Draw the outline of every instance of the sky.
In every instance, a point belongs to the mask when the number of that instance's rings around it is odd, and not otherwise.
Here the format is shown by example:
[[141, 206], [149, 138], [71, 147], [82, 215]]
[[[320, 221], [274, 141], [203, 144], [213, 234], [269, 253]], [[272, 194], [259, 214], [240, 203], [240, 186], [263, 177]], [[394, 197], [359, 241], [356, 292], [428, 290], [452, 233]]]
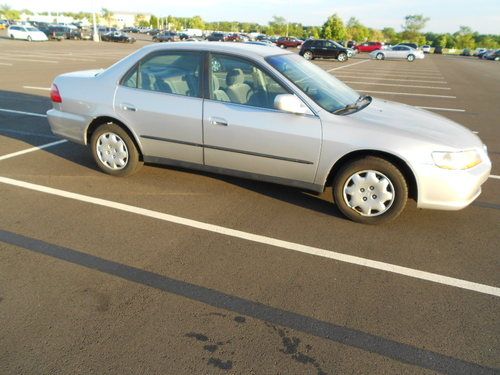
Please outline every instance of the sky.
[[190, 17], [199, 14], [205, 21], [229, 21], [252, 22], [267, 24], [274, 15], [285, 17], [289, 22], [297, 22], [306, 25], [322, 25], [330, 15], [337, 13], [346, 21], [353, 16], [367, 26], [374, 28], [392, 27], [400, 31], [406, 15], [415, 14], [422, 14], [430, 19], [424, 31], [443, 32], [456, 32], [462, 24], [482, 33], [500, 34], [500, 0], [353, 0], [242, 0], [169, 0], [165, 1], [145, 0], [131, 2], [124, 0], [94, 0], [80, 1], [76, 0], [63, 2], [59, 0], [0, 0], [0, 4], [6, 4], [15, 9], [29, 9], [33, 11], [69, 11], [73, 12], [86, 11], [97, 11], [104, 7], [116, 12], [122, 11], [154, 14], [158, 16]]

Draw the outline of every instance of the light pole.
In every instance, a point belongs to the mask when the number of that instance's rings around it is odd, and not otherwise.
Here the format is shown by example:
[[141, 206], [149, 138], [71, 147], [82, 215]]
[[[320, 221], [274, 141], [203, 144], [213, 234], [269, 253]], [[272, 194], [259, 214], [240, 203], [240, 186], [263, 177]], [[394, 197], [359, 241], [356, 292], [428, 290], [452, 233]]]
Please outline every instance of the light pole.
[[97, 30], [96, 15], [94, 11], [93, 13], [93, 41], [95, 42], [99, 42], [99, 36]]

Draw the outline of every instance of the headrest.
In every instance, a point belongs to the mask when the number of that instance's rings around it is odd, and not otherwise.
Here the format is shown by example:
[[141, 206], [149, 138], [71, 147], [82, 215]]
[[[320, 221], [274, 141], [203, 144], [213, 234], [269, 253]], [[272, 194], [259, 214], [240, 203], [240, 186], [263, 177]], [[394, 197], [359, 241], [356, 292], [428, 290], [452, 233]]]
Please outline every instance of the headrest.
[[219, 90], [220, 86], [219, 80], [212, 72], [212, 90], [214, 91]]
[[229, 86], [236, 84], [240, 84], [244, 82], [244, 75], [242, 70], [238, 68], [237, 69], [233, 69], [228, 72], [226, 78], [226, 84]]

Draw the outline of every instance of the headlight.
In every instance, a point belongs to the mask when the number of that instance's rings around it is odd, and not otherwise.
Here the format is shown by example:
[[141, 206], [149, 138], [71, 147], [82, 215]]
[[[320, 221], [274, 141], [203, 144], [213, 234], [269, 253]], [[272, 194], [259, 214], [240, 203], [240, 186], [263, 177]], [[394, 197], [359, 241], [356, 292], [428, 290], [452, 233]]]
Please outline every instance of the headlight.
[[470, 151], [448, 152], [433, 152], [432, 157], [435, 165], [441, 168], [453, 170], [463, 170], [471, 168], [481, 163], [481, 158], [479, 154], [476, 150], [468, 150]]

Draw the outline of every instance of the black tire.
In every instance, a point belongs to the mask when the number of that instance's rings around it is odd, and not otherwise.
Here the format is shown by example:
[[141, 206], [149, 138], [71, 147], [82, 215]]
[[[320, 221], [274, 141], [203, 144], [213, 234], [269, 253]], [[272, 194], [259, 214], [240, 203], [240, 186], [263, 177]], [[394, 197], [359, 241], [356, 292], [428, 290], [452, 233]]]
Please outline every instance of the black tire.
[[[134, 142], [125, 130], [115, 123], [105, 123], [107, 124], [100, 125], [92, 134], [90, 142], [91, 152], [98, 167], [104, 172], [111, 175], [121, 177], [131, 175], [139, 170], [143, 163], [140, 159], [140, 154]], [[125, 165], [119, 169], [114, 169], [103, 163], [98, 155], [97, 149], [99, 138], [107, 133], [115, 134], [125, 143], [128, 156], [126, 159]]]
[[10, 36], [11, 39], [14, 39], [14, 35], [12, 33]]
[[410, 62], [413, 62], [415, 60], [415, 56], [411, 54], [407, 56], [407, 60]]
[[[359, 223], [368, 224], [380, 224], [395, 219], [403, 210], [406, 204], [408, 196], [408, 188], [407, 183], [402, 173], [395, 165], [384, 159], [373, 156], [368, 156], [360, 159], [356, 159], [345, 164], [338, 170], [334, 177], [332, 185], [333, 196], [334, 202], [342, 213], [351, 220]], [[370, 213], [367, 215], [362, 213], [360, 208], [351, 206], [353, 200], [353, 196], [344, 191], [349, 189], [352, 176], [357, 174], [366, 176], [366, 171], [372, 171], [389, 180], [390, 184], [385, 188], [385, 192], [392, 193], [392, 199], [382, 203], [388, 207], [382, 213], [378, 212]], [[373, 186], [367, 186], [365, 191], [362, 186], [357, 196], [366, 195], [362, 198], [365, 202], [372, 197], [378, 198], [372, 192]], [[374, 192], [381, 186], [376, 186]]]
[[312, 51], [308, 50], [306, 50], [303, 55], [303, 57], [307, 60], [312, 60], [314, 59], [314, 55]]
[[32, 37], [30, 36], [28, 36], [27, 39], [28, 42], [32, 42]]
[[379, 53], [376, 55], [376, 59], [378, 60], [382, 60], [384, 59], [384, 55], [383, 53]]

